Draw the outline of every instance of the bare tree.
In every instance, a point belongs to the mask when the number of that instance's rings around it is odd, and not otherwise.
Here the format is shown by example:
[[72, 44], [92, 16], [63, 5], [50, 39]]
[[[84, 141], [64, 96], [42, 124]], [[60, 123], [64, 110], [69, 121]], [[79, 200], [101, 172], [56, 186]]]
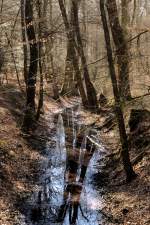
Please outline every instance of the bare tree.
[[38, 65], [38, 47], [35, 34], [33, 19], [33, 1], [27, 0], [25, 2], [25, 19], [26, 29], [28, 41], [30, 48], [30, 62], [27, 79], [27, 86], [26, 105], [26, 109], [24, 117], [23, 126], [23, 130], [29, 131], [28, 130], [32, 127], [35, 117], [35, 98], [36, 84], [36, 80]]
[[[50, 42], [48, 42], [47, 47], [49, 50], [49, 58], [51, 66], [52, 76], [52, 81], [53, 89], [54, 99], [59, 99], [59, 91], [57, 83], [57, 78], [54, 66], [54, 58], [51, 50], [54, 46], [54, 41], [52, 36], [50, 36]], [[53, 12], [53, 7], [52, 0], [49, 1], [50, 7], [50, 23], [52, 29]]]
[[121, 153], [124, 167], [126, 173], [126, 177], [127, 181], [131, 181], [136, 175], [134, 171], [133, 170], [130, 160], [129, 153], [129, 146], [126, 131], [125, 126], [122, 109], [121, 108], [121, 104], [119, 92], [117, 82], [115, 69], [113, 59], [112, 49], [111, 46], [110, 33], [108, 28], [107, 19], [107, 18], [104, 5], [104, 0], [100, 0], [100, 4], [101, 16], [104, 32], [105, 40], [106, 44], [107, 54], [108, 61], [110, 74], [112, 83], [114, 96], [115, 100], [115, 104], [116, 118], [117, 116], [119, 130], [121, 143], [122, 145], [122, 149]]
[[81, 35], [79, 23], [78, 13], [79, 3], [80, 2], [72, 0], [73, 7], [74, 23], [75, 31], [77, 42], [77, 47], [79, 55], [80, 55], [83, 69], [84, 77], [86, 88], [88, 101], [89, 103], [89, 107], [92, 109], [98, 109], [98, 104], [97, 100], [96, 91], [90, 79], [89, 71], [87, 66], [87, 62], [84, 51]]
[[[69, 94], [73, 94], [74, 84], [75, 83], [74, 80], [74, 71], [73, 67], [72, 60], [71, 42], [69, 41], [67, 41], [67, 53], [65, 65], [65, 70], [64, 81], [63, 86], [61, 92], [62, 95], [67, 93]], [[69, 1], [69, 14], [68, 19], [70, 26], [72, 30], [72, 32], [74, 31], [73, 28], [73, 6], [72, 1]]]
[[40, 116], [41, 111], [43, 107], [43, 68], [42, 64], [43, 48], [43, 43], [41, 42], [42, 36], [42, 25], [41, 20], [43, 16], [42, 4], [41, 0], [37, 0], [37, 5], [38, 17], [39, 21], [38, 26], [38, 54], [39, 70], [40, 76], [40, 83], [39, 98], [37, 110], [36, 119], [38, 120]]
[[24, 79], [26, 86], [27, 84], [27, 50], [26, 37], [26, 33], [25, 18], [25, 10], [24, 6], [25, 8], [24, 1], [26, 0], [21, 0], [21, 18], [22, 34], [23, 50], [24, 63], [23, 67], [24, 69], [23, 74], [24, 72]]
[[119, 92], [122, 100], [130, 100], [131, 98], [130, 82], [129, 77], [129, 56], [127, 44], [125, 38], [124, 32], [120, 24], [118, 14], [116, 0], [107, 0], [107, 6], [109, 21], [111, 29], [113, 39], [115, 44], [117, 57], [118, 70], [118, 74]]
[[70, 27], [70, 24], [69, 24], [66, 11], [65, 6], [62, 0], [59, 0], [59, 4], [63, 19], [65, 27], [68, 40], [70, 43], [70, 47], [72, 54], [71, 53], [72, 57], [72, 62], [75, 72], [76, 79], [79, 90], [82, 100], [84, 106], [87, 107], [88, 107], [88, 101], [84, 87], [82, 81], [81, 74], [78, 63], [78, 60], [75, 49], [76, 43], [74, 38], [73, 33]]

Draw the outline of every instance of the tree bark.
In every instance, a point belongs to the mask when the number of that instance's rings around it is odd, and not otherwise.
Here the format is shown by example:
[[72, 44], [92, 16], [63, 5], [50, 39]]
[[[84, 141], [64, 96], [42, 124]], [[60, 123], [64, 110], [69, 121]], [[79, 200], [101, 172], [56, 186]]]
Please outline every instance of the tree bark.
[[123, 101], [130, 100], [131, 98], [131, 94], [129, 76], [129, 56], [127, 44], [125, 38], [124, 32], [120, 24], [119, 20], [117, 7], [116, 2], [116, 0], [107, 0], [107, 8], [109, 20], [110, 25], [113, 39], [115, 46], [117, 50], [116, 54], [117, 54], [118, 74], [118, 83], [120, 96], [122, 100]]
[[71, 94], [73, 90], [73, 82], [74, 84], [73, 75], [73, 67], [71, 58], [72, 58], [71, 52], [72, 54], [71, 48], [71, 44], [68, 40], [67, 47], [67, 54], [66, 58], [65, 73], [64, 81], [63, 86], [61, 91], [61, 95], [68, 94], [66, 93]]
[[[64, 82], [61, 92], [62, 95], [67, 94], [65, 93], [71, 94], [73, 91], [74, 85], [75, 87], [73, 76], [73, 74], [74, 70], [73, 72], [72, 56], [72, 52], [71, 47], [72, 49], [71, 45], [72, 45], [71, 41], [67, 41], [67, 54], [66, 58], [65, 73]], [[74, 32], [73, 27], [73, 12], [72, 14], [73, 8], [72, 1], [69, 1], [69, 16], [68, 21], [72, 30], [72, 32]]]
[[[59, 99], [59, 91], [57, 83], [57, 79], [54, 66], [54, 61], [53, 54], [50, 48], [50, 46], [47, 47], [50, 49], [49, 56], [51, 57], [49, 57], [51, 65], [52, 75], [52, 79], [53, 89], [54, 99], [57, 99], [55, 100]], [[53, 11], [52, 0], [49, 1], [50, 5], [50, 25], [52, 26], [53, 15]], [[50, 42], [51, 48], [53, 48], [54, 42], [52, 36], [50, 38]]]
[[28, 41], [30, 48], [30, 62], [27, 79], [27, 87], [26, 106], [26, 110], [24, 118], [23, 125], [24, 130], [29, 131], [33, 124], [35, 120], [35, 100], [36, 84], [36, 80], [38, 64], [38, 47], [36, 39], [35, 32], [33, 24], [33, 2], [30, 0], [26, 0], [25, 3], [25, 20], [27, 36]]
[[17, 80], [19, 88], [20, 88], [21, 92], [23, 92], [23, 91], [20, 81], [19, 74], [16, 62], [14, 53], [13, 46], [9, 37], [8, 36], [7, 32], [5, 32], [5, 35], [7, 39], [8, 45], [10, 46], [11, 50], [11, 54], [15, 69], [16, 73]]
[[70, 49], [72, 53], [71, 56], [72, 54], [72, 62], [75, 72], [76, 79], [78, 88], [79, 88], [79, 90], [82, 100], [84, 107], [88, 107], [88, 102], [87, 98], [83, 85], [82, 81], [81, 74], [78, 63], [78, 59], [76, 55], [75, 47], [76, 45], [74, 37], [71, 29], [68, 20], [65, 7], [63, 1], [64, 0], [59, 0], [59, 4], [62, 15], [62, 16], [64, 23], [66, 31], [68, 41], [70, 42]]
[[121, 24], [125, 34], [125, 36], [127, 35], [128, 37], [128, 26], [129, 26], [131, 21], [130, 20], [130, 12], [129, 3], [133, 0], [121, 0], [121, 12], [122, 10], [121, 15]]
[[114, 96], [115, 100], [115, 107], [116, 115], [118, 122], [119, 131], [122, 148], [121, 154], [123, 162], [124, 169], [126, 173], [126, 179], [128, 182], [132, 180], [136, 175], [134, 171], [133, 170], [130, 160], [129, 153], [129, 146], [128, 142], [127, 137], [125, 126], [122, 109], [121, 110], [121, 105], [118, 87], [117, 82], [115, 69], [113, 59], [111, 43], [110, 38], [110, 33], [108, 27], [106, 13], [105, 14], [104, 0], [100, 0], [100, 4], [101, 16], [104, 32], [105, 40], [106, 44], [107, 54], [108, 61], [110, 74], [112, 83]]
[[30, 47], [30, 62], [28, 74], [27, 83], [27, 107], [28, 105], [31, 106], [35, 111], [35, 94], [36, 86], [35, 88], [36, 83], [36, 79], [38, 64], [38, 47], [36, 39], [35, 32], [33, 24], [33, 2], [29, 0], [26, 0], [25, 9], [25, 18], [27, 33], [28, 40]]
[[37, 7], [39, 23], [38, 26], [38, 42], [39, 40], [38, 47], [38, 58], [39, 66], [40, 82], [39, 99], [38, 104], [36, 116], [36, 120], [40, 120], [39, 119], [41, 112], [41, 111], [43, 107], [43, 96], [44, 98], [43, 93], [43, 68], [42, 63], [43, 49], [43, 45], [41, 41], [42, 35], [42, 24], [41, 20], [43, 15], [42, 14], [42, 4], [41, 0], [37, 0]]
[[90, 82], [90, 77], [87, 65], [86, 57], [85, 57], [83, 45], [81, 36], [79, 23], [78, 14], [78, 1], [72, 0], [73, 7], [74, 21], [75, 32], [77, 41], [78, 52], [81, 58], [82, 65], [84, 74], [84, 78], [86, 87], [87, 95], [88, 100], [90, 109], [98, 110], [98, 104], [97, 100], [96, 91], [91, 81]]
[[26, 33], [25, 18], [25, 10], [24, 6], [25, 8], [24, 1], [26, 0], [21, 0], [21, 21], [22, 33], [23, 49], [24, 65], [24, 69], [23, 71], [24, 75], [24, 79], [26, 86], [27, 84], [27, 51], [28, 53], [27, 48]]

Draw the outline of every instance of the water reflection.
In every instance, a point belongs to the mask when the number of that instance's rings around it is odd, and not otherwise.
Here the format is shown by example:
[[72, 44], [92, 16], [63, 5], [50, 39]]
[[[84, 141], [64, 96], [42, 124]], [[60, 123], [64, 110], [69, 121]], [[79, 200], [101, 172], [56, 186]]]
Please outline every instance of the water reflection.
[[[81, 205], [81, 197], [82, 191], [84, 187], [84, 183], [87, 170], [89, 163], [95, 151], [95, 145], [91, 141], [89, 137], [94, 134], [90, 131], [87, 131], [84, 127], [84, 132], [79, 132], [77, 135], [76, 132], [78, 129], [77, 125], [75, 122], [75, 115], [74, 111], [69, 109], [68, 111], [58, 117], [58, 124], [63, 126], [62, 120], [65, 125], [64, 131], [60, 126], [57, 130], [59, 146], [63, 148], [59, 150], [62, 152], [66, 149], [66, 167], [64, 173], [64, 187], [62, 203], [60, 206], [58, 211], [57, 222], [60, 222], [64, 224], [71, 224], [69, 225], [77, 224], [78, 215], [80, 209], [80, 215], [85, 219], [84, 224], [89, 224], [88, 222], [89, 220], [86, 215], [85, 215]], [[65, 140], [66, 145], [67, 146], [63, 145]], [[61, 130], [61, 134], [58, 134]], [[64, 137], [66, 132], [66, 138]], [[61, 144], [60, 142], [61, 139]]]
[[97, 138], [95, 132], [78, 123], [79, 113], [77, 109], [68, 108], [54, 117], [54, 127], [55, 133], [54, 137], [51, 137], [51, 141], [47, 145], [46, 151], [47, 155], [45, 156], [42, 168], [43, 173], [36, 191], [30, 199], [28, 205], [29, 213], [26, 217], [28, 218], [26, 224], [27, 225], [52, 225], [56, 224], [61, 225], [101, 225], [101, 215], [100, 211], [103, 202], [98, 192], [92, 183], [92, 175], [97, 173], [97, 166], [96, 162], [100, 159], [100, 155], [94, 143]]

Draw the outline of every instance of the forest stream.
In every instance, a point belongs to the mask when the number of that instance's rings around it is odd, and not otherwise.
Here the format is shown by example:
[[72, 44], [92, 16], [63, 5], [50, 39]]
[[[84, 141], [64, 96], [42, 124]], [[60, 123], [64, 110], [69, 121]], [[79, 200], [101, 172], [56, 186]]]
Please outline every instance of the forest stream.
[[[55, 224], [68, 225], [74, 224], [79, 225], [100, 225], [102, 220], [101, 208], [104, 204], [104, 200], [101, 195], [93, 180], [93, 176], [98, 172], [98, 164], [97, 162], [100, 158], [105, 156], [105, 149], [98, 140], [96, 130], [90, 128], [84, 124], [81, 124], [80, 119], [80, 104], [74, 107], [66, 108], [57, 114], [53, 115], [53, 123], [50, 124], [50, 141], [47, 142], [45, 150], [46, 154], [42, 163], [41, 166], [42, 173], [38, 182], [37, 189], [27, 201], [24, 206], [24, 215], [21, 224], [24, 225], [31, 225], [38, 224], [36, 225], [46, 224], [51, 225]], [[51, 138], [51, 131], [55, 135]]]

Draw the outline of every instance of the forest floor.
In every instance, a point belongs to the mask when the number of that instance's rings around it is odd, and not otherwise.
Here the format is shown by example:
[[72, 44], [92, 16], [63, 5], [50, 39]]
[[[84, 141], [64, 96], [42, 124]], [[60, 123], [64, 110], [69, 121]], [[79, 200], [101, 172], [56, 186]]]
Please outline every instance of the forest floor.
[[[39, 165], [45, 155], [41, 154], [42, 149], [35, 147], [28, 138], [23, 136], [20, 130], [21, 123], [23, 114], [22, 110], [24, 106], [24, 99], [21, 93], [13, 86], [10, 85], [5, 87], [0, 87], [0, 166], [0, 225], [19, 225], [19, 220], [21, 217], [19, 206], [24, 198], [31, 195], [36, 187], [36, 181], [39, 175]], [[143, 225], [150, 224], [150, 210], [149, 206], [150, 196], [150, 191], [149, 187], [150, 179], [149, 161], [150, 157], [148, 154], [149, 150], [147, 147], [143, 156], [134, 166], [134, 170], [138, 176], [130, 183], [126, 184], [124, 181], [125, 176], [120, 163], [116, 160], [106, 168], [109, 174], [107, 178], [106, 186], [104, 188], [103, 197], [105, 200], [105, 204], [102, 210], [105, 220], [103, 224], [108, 225], [118, 224]], [[116, 127], [107, 132], [105, 129], [100, 130], [99, 134], [100, 138], [108, 150], [110, 155], [114, 154], [119, 151], [120, 146], [118, 140], [118, 135]], [[85, 123], [94, 124], [95, 127], [99, 127], [103, 124], [105, 116], [99, 117], [98, 115], [94, 115], [88, 112], [82, 111], [82, 118]], [[56, 112], [62, 107], [54, 101], [52, 100], [46, 103], [46, 111]], [[36, 130], [34, 135], [38, 134], [39, 135], [46, 136], [47, 128], [47, 123], [44, 119], [37, 130]], [[131, 155], [132, 159], [136, 157], [139, 153], [134, 149]], [[139, 106], [139, 101], [135, 105], [135, 107]], [[128, 106], [128, 112], [133, 105], [132, 106]]]

